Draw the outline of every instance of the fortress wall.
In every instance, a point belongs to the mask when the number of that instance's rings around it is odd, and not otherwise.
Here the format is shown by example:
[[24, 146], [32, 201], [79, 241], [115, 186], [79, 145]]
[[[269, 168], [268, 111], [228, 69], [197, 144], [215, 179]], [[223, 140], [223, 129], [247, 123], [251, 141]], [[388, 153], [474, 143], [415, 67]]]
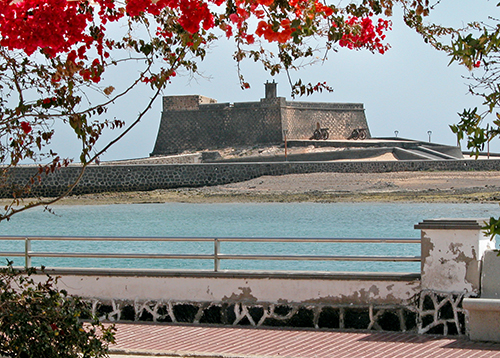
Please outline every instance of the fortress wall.
[[164, 109], [156, 142], [152, 155], [159, 155], [174, 154], [189, 150], [211, 149], [232, 146], [243, 146], [281, 142], [282, 138], [281, 129], [281, 119], [280, 108], [281, 102], [278, 98], [259, 102], [230, 104], [199, 104], [197, 110], [188, 110], [170, 106], [164, 107]]
[[345, 139], [350, 136], [353, 130], [359, 128], [369, 129], [362, 104], [312, 103], [304, 103], [287, 102], [284, 111], [284, 127], [289, 129], [288, 136], [291, 139], [309, 139], [316, 128], [316, 123], [320, 124], [321, 128], [329, 128], [329, 139]]
[[330, 139], [347, 139], [355, 128], [368, 128], [364, 110], [363, 104], [349, 103], [287, 102], [285, 98], [275, 96], [275, 83], [268, 83], [266, 87], [266, 97], [258, 102], [230, 103], [217, 104], [215, 99], [196, 95], [188, 96], [168, 96], [163, 98], [163, 111], [157, 138], [152, 156], [177, 154], [187, 150], [202, 150], [226, 147], [237, 147], [279, 143], [283, 141], [283, 129], [288, 129], [288, 139], [307, 139], [311, 137], [318, 122], [322, 128], [329, 128]]
[[214, 104], [218, 102], [216, 100], [208, 97], [196, 95], [187, 95], [183, 96], [167, 96], [163, 97], [163, 106], [164, 110], [166, 109], [189, 110], [198, 110], [200, 104], [210, 104], [208, 103]]
[[[490, 170], [500, 170], [500, 159], [488, 160], [448, 160], [394, 161], [384, 162], [380, 161], [354, 162], [285, 162], [263, 163], [221, 163], [187, 164], [117, 165], [97, 166], [89, 166], [80, 181], [71, 194], [83, 194], [107, 192], [144, 191], [148, 190], [190, 187], [210, 186], [245, 181], [265, 175], [278, 175], [312, 173], [318, 172], [361, 173], [374, 173], [383, 172], [439, 170], [443, 171]], [[32, 189], [31, 196], [56, 196], [62, 194], [77, 177], [80, 171], [79, 167], [74, 166], [61, 169], [43, 179], [41, 185], [35, 185]], [[0, 187], [0, 197], [8, 197], [12, 194], [11, 185], [24, 185], [37, 171], [37, 167], [18, 167], [9, 170], [10, 177]]]

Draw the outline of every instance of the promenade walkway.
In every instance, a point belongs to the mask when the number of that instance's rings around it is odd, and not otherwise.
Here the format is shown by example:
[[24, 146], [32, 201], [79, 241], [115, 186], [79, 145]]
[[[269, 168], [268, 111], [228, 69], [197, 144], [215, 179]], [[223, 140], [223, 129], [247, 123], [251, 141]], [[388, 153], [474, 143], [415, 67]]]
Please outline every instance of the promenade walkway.
[[357, 358], [361, 357], [380, 358], [403, 358], [414, 357], [457, 358], [500, 357], [500, 343], [472, 342], [463, 338], [445, 338], [438, 336], [382, 332], [346, 332], [303, 330], [186, 326], [178, 325], [128, 324], [117, 324], [116, 345], [112, 346], [112, 357], [151, 356], [151, 355], [171, 357], [226, 358], [286, 357], [301, 358]]

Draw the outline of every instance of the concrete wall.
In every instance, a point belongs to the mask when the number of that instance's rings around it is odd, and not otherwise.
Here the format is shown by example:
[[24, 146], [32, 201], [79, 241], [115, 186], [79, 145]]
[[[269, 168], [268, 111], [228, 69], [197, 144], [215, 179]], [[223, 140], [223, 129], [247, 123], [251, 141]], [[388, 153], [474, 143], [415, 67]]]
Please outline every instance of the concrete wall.
[[244, 301], [253, 302], [309, 304], [401, 304], [412, 298], [418, 292], [420, 285], [420, 274], [362, 274], [326, 274], [316, 273], [301, 274], [249, 273], [227, 272], [216, 273], [204, 272], [179, 272], [138, 270], [128, 271], [112, 269], [102, 270], [96, 269], [94, 273], [84, 270], [79, 274], [77, 269], [56, 270], [57, 274], [65, 273], [59, 284], [73, 294], [105, 300], [110, 300], [118, 297], [125, 300], [159, 300], [166, 299], [176, 301], [211, 302], [237, 302]]
[[[360, 172], [376, 173], [381, 172], [437, 170], [450, 171], [477, 170], [500, 170], [500, 160], [444, 160], [424, 161], [394, 161], [384, 162], [380, 161], [354, 162], [292, 162], [270, 163], [217, 163], [195, 164], [110, 165], [104, 166], [89, 166], [80, 182], [71, 194], [78, 194], [120, 191], [134, 191], [189, 187], [210, 186], [244, 181], [265, 175], [279, 175], [324, 172], [337, 172], [341, 173]], [[30, 195], [53, 196], [61, 194], [79, 176], [80, 168], [76, 166], [61, 169], [43, 178], [41, 184], [34, 184]], [[36, 167], [19, 167], [9, 170], [9, 175], [4, 183], [0, 183], [0, 197], [9, 197], [12, 192], [12, 186], [24, 186], [37, 171]]]
[[114, 321], [138, 321], [204, 323], [234, 325], [372, 329], [395, 330], [417, 330], [417, 309], [411, 305], [419, 293], [419, 274], [375, 274], [305, 273], [185, 272], [134, 270], [99, 270], [57, 269], [48, 273], [61, 275], [58, 286], [72, 294], [87, 298], [92, 303], [93, 311], [103, 319]]

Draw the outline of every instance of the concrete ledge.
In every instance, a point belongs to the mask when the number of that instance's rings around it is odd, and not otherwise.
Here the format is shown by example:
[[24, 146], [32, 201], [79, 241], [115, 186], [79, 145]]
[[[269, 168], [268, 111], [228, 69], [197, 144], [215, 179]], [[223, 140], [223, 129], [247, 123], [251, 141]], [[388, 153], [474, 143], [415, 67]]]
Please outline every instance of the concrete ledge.
[[437, 230], [435, 229], [450, 230], [481, 230], [485, 223], [487, 219], [448, 219], [444, 218], [442, 219], [438, 219], [426, 220], [414, 226], [415, 229], [425, 230], [426, 229], [430, 229]]
[[463, 303], [463, 308], [470, 311], [489, 311], [500, 312], [500, 299], [480, 298], [464, 298]]
[[202, 278], [243, 278], [266, 279], [315, 280], [315, 279], [328, 280], [332, 280], [395, 281], [413, 281], [420, 280], [421, 277], [420, 273], [365, 272], [320, 272], [284, 271], [220, 271], [216, 272], [207, 270], [161, 270], [145, 269], [81, 268], [45, 268], [45, 272], [52, 275], [71, 275], [94, 276], [146, 277], [179, 277]]
[[[494, 304], [490, 302], [479, 303], [481, 299], [464, 299], [463, 303], [463, 307], [469, 311], [469, 325], [468, 323], [469, 339], [477, 341], [485, 341], [500, 342], [500, 308], [499, 310], [500, 303], [498, 299]], [[474, 308], [470, 308], [472, 304]]]
[[326, 305], [331, 304], [355, 304], [399, 305], [411, 299], [420, 291], [420, 274], [368, 273], [334, 273], [252, 272], [239, 271], [232, 272], [145, 270], [89, 269], [69, 269], [51, 269], [35, 274], [35, 280], [45, 280], [45, 273], [60, 277], [57, 287], [67, 290], [70, 294], [107, 301], [112, 300], [140, 301], [185, 302], [260, 302], [277, 304], [282, 303]]

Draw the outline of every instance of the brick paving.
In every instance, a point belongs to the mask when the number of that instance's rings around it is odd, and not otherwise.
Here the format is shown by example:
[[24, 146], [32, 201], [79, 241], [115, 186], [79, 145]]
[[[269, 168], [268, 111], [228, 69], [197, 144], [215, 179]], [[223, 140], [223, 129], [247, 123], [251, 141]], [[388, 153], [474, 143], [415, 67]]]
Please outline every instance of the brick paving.
[[377, 332], [351, 332], [300, 330], [220, 327], [209, 327], [174, 325], [134, 324], [117, 324], [116, 344], [111, 347], [112, 354], [158, 355], [181, 357], [214, 357], [233, 358], [246, 357], [323, 358], [347, 357], [352, 358], [364, 357], [377, 358], [406, 358], [410, 357], [457, 358], [500, 357], [500, 343], [473, 342], [463, 338], [444, 338], [440, 336], [420, 335], [405, 333]]

